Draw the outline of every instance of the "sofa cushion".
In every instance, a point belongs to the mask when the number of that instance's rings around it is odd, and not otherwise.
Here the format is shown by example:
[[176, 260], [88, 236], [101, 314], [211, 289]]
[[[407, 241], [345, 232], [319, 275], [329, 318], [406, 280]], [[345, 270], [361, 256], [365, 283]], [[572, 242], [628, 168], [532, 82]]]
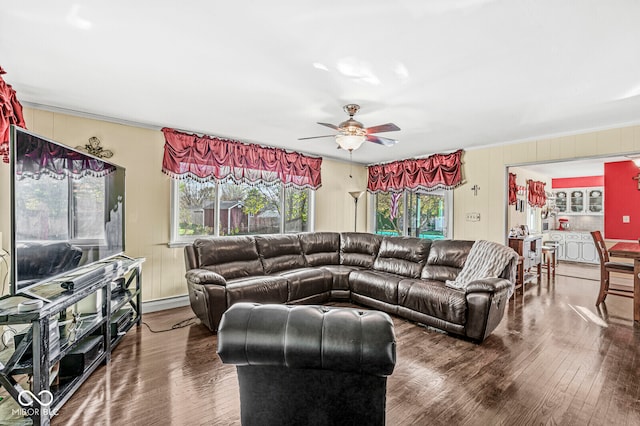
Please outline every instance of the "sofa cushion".
[[350, 290], [349, 280], [349, 276], [352, 271], [361, 270], [362, 268], [356, 266], [340, 265], [325, 265], [320, 267], [329, 271], [332, 275], [333, 282], [332, 289], [335, 290]]
[[289, 234], [281, 234], [277, 235], [264, 235], [255, 237], [256, 243], [264, 268], [266, 275], [285, 270], [290, 270], [305, 267], [306, 263], [302, 253], [300, 241], [297, 235]]
[[287, 278], [279, 276], [254, 276], [256, 277], [241, 278], [229, 280], [226, 287], [226, 295], [227, 307], [239, 302], [276, 303], [286, 303], [288, 296], [288, 282]]
[[352, 271], [349, 276], [349, 280], [352, 293], [354, 293], [372, 298], [376, 300], [394, 305], [398, 305], [398, 283], [406, 277], [381, 271], [369, 270]]
[[285, 278], [289, 281], [288, 294], [288, 302], [299, 300], [308, 297], [325, 293], [330, 292], [332, 288], [332, 276], [329, 271], [321, 268], [303, 268], [289, 271], [282, 271], [276, 274]]
[[241, 236], [239, 237], [220, 237], [205, 239], [198, 239], [193, 243], [197, 256], [200, 268], [212, 271], [222, 276], [227, 280], [236, 278], [260, 275], [264, 274], [263, 266], [257, 251], [254, 238], [250, 236]]
[[427, 262], [422, 271], [420, 278], [424, 280], [432, 280], [443, 281], [455, 279], [461, 270], [473, 245], [474, 241], [452, 240], [434, 240], [431, 245], [427, 259]]
[[303, 254], [309, 266], [328, 265], [338, 265], [340, 261], [339, 253], [340, 249], [340, 234], [335, 232], [312, 232], [308, 233], [301, 233], [299, 236]]
[[447, 280], [455, 280], [462, 268], [457, 268], [448, 266], [432, 265], [425, 265], [420, 276], [421, 279], [426, 280], [436, 280], [445, 282]]
[[431, 240], [408, 237], [391, 236], [393, 237], [384, 237], [373, 265], [373, 269], [400, 275], [412, 278], [418, 278], [422, 272], [423, 266], [426, 262], [427, 257], [431, 243]]
[[340, 256], [340, 263], [344, 265], [364, 267], [365, 268], [371, 268], [376, 257], [383, 237], [374, 234], [350, 232], [341, 233]]
[[465, 292], [447, 287], [440, 281], [429, 281], [410, 279], [404, 279], [398, 283], [398, 305], [405, 307], [414, 311], [447, 321], [451, 323], [462, 325], [466, 324], [467, 304]]

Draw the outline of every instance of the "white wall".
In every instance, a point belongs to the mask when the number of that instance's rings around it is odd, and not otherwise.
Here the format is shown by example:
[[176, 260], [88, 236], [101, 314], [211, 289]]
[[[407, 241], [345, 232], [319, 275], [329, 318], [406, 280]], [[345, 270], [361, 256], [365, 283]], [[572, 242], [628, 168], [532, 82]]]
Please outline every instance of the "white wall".
[[[546, 182], [545, 191], [551, 192], [552, 188], [551, 185], [552, 179], [548, 176], [537, 173], [518, 167], [510, 167], [508, 171], [517, 175], [516, 179], [517, 185], [527, 187], [527, 181], [531, 180]], [[518, 225], [527, 225], [527, 208], [531, 207], [525, 207], [525, 211], [516, 211], [515, 205], [508, 206], [508, 219], [507, 223], [508, 229]], [[518, 195], [518, 199], [524, 200], [525, 206], [528, 206], [528, 202], [526, 193], [523, 195]], [[539, 217], [540, 208], [538, 208], [538, 215]], [[538, 217], [538, 221], [540, 224], [540, 218]]]

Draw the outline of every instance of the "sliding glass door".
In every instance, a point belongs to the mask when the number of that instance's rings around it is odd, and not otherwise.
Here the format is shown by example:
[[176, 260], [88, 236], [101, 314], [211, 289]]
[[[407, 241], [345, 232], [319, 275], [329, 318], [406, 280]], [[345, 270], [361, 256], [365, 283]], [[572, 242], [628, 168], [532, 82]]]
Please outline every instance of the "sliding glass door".
[[446, 225], [447, 223], [445, 215], [445, 197], [444, 193], [410, 193], [407, 193], [407, 210], [408, 224], [407, 235], [421, 238], [436, 239], [442, 239], [446, 237]]
[[452, 191], [411, 192], [405, 191], [401, 193], [380, 193], [376, 195], [375, 210], [375, 233], [382, 235], [406, 235], [420, 238], [435, 239], [451, 238], [452, 234], [451, 224], [452, 202]]

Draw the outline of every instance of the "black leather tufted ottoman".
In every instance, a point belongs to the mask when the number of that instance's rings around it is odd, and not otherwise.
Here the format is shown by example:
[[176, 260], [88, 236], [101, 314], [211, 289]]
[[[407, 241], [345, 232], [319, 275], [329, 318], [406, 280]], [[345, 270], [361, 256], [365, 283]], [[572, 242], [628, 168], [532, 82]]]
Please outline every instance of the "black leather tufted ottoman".
[[274, 425], [385, 424], [386, 377], [394, 371], [396, 353], [393, 324], [389, 316], [382, 312], [348, 308], [336, 308], [321, 306], [264, 305], [249, 303], [238, 303], [229, 308], [222, 317], [218, 333], [218, 354], [224, 363], [236, 364], [240, 390], [242, 425]]

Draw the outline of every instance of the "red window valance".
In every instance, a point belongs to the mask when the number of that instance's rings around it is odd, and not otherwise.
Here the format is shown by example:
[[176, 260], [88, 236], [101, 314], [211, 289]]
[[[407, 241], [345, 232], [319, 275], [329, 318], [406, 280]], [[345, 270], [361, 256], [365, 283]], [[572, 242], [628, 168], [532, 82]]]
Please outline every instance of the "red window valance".
[[408, 189], [412, 190], [421, 189], [425, 190], [444, 189], [451, 189], [462, 183], [462, 164], [461, 160], [463, 149], [449, 154], [435, 154], [426, 158], [416, 159], [410, 159], [377, 165], [368, 166], [368, 191], [375, 193], [380, 192], [396, 192]]
[[509, 205], [513, 205], [517, 203], [517, 195], [518, 189], [516, 179], [517, 179], [517, 175], [513, 173], [509, 173], [508, 192], [508, 203]]
[[40, 179], [43, 174], [52, 178], [61, 180], [70, 177], [74, 179], [89, 175], [96, 177], [105, 176], [114, 172], [116, 167], [103, 161], [95, 159], [73, 150], [60, 145], [49, 143], [35, 136], [25, 134], [20, 144], [16, 145], [16, 154], [15, 173], [18, 179], [28, 178]]
[[528, 190], [528, 202], [530, 206], [535, 207], [543, 207], [546, 203], [546, 195], [544, 187], [545, 187], [546, 183], [539, 181], [527, 180]]
[[251, 144], [209, 136], [199, 136], [180, 132], [173, 129], [163, 128], [165, 143], [162, 171], [175, 179], [189, 178], [201, 181], [229, 179], [239, 183], [266, 183], [281, 182], [288, 186], [316, 189], [321, 186], [321, 170], [322, 158], [317, 158], [294, 152], [288, 152], [282, 149]]
[[17, 98], [14, 89], [4, 81], [1, 75], [7, 73], [0, 66], [0, 155], [5, 163], [9, 163], [9, 147], [10, 125], [13, 124], [26, 129], [23, 116], [22, 107]]

